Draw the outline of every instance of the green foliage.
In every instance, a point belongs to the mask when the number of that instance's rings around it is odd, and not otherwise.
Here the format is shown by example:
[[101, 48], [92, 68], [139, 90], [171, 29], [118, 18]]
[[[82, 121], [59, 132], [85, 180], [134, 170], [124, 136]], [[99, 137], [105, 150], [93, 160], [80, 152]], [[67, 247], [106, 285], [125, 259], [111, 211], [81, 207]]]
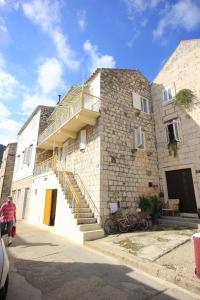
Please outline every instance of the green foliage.
[[186, 109], [188, 109], [192, 103], [192, 101], [194, 97], [194, 96], [193, 92], [189, 89], [184, 89], [180, 90], [176, 95], [175, 102], [175, 104], [181, 108]]
[[144, 196], [144, 195], [139, 197], [139, 207], [141, 210], [143, 212], [151, 214], [155, 212], [156, 211], [156, 207], [158, 202], [158, 198], [155, 196]]

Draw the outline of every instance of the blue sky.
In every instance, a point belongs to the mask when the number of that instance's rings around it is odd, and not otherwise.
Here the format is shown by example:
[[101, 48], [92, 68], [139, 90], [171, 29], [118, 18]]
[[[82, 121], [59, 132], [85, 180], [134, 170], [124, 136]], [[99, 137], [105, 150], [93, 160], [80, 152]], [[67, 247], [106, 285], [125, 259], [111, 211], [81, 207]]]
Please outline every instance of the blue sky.
[[6, 144], [16, 139], [16, 135], [20, 127], [38, 104], [55, 105], [59, 94], [63, 95], [71, 85], [80, 84], [85, 79], [98, 67], [136, 68], [141, 70], [146, 77], [151, 81], [178, 44], [181, 39], [200, 38], [200, 0], [194, 0], [0, 0], [0, 143]]

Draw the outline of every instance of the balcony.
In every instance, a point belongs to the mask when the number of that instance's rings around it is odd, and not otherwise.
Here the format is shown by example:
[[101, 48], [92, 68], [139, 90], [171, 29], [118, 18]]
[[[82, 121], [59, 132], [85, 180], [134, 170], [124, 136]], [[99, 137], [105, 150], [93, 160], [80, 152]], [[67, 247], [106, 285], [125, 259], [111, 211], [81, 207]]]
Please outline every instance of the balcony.
[[78, 133], [81, 129], [87, 125], [94, 126], [98, 117], [100, 116], [99, 110], [100, 104], [100, 99], [92, 95], [86, 93], [82, 91], [82, 88], [76, 87], [71, 89], [69, 93], [66, 95], [61, 103], [55, 110], [53, 114], [54, 121], [39, 135], [38, 142], [38, 148], [47, 149], [52, 149], [55, 147], [61, 147], [66, 140], [70, 138], [75, 139]]

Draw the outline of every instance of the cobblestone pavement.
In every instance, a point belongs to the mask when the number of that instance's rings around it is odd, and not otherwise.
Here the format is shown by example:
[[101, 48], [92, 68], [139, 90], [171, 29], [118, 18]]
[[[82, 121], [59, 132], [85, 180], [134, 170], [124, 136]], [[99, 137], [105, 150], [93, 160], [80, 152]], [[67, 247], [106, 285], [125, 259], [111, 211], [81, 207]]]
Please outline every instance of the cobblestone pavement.
[[150, 299], [155, 300], [159, 299], [168, 300], [178, 299], [185, 300], [191, 300], [198, 299], [190, 295], [185, 293], [180, 289], [163, 281], [153, 279], [134, 269], [121, 264], [116, 260], [81, 247], [74, 244], [64, 238], [49, 232], [26, 224], [20, 223], [17, 227], [18, 234], [14, 241], [13, 246], [8, 250], [10, 261], [10, 282], [7, 300], [61, 300], [68, 299], [95, 300], [124, 299], [137, 300]]

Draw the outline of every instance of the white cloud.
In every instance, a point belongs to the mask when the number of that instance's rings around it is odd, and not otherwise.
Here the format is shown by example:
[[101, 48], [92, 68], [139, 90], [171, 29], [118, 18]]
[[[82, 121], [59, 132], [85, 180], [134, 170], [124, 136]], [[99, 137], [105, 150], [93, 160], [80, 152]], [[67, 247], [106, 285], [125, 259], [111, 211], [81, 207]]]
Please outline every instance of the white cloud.
[[111, 68], [115, 67], [116, 63], [114, 57], [110, 55], [104, 54], [106, 55], [101, 55], [103, 54], [99, 53], [98, 48], [96, 45], [92, 45], [92, 43], [88, 40], [84, 43], [83, 47], [85, 51], [89, 54], [90, 58], [89, 67], [89, 71], [92, 72], [97, 68], [100, 67], [104, 68], [103, 67]]
[[60, 87], [63, 85], [62, 76], [62, 67], [59, 61], [55, 58], [49, 58], [45, 60], [45, 62], [41, 65], [39, 66], [38, 75], [38, 82], [41, 87], [43, 93], [46, 94], [47, 94], [58, 88], [62, 88]]
[[27, 94], [24, 96], [24, 100], [22, 104], [22, 109], [25, 114], [29, 115], [31, 111], [33, 111], [38, 105], [55, 106], [56, 102], [56, 101], [41, 94], [36, 93], [33, 95]]
[[4, 106], [6, 105], [0, 102], [0, 119], [7, 117], [11, 114], [10, 113], [6, 106]]
[[0, 144], [4, 144], [5, 145], [11, 142], [16, 141], [17, 132], [18, 132], [21, 126], [21, 123], [11, 119], [10, 115], [11, 115], [10, 111], [8, 109], [4, 104], [0, 102]]
[[5, 0], [0, 0], [0, 7], [1, 7], [5, 6], [6, 2]]
[[84, 10], [80, 10], [82, 11], [78, 11], [77, 14], [78, 22], [80, 30], [83, 31], [85, 30], [87, 25], [86, 16], [86, 11]]
[[3, 19], [0, 16], [0, 43], [1, 45], [5, 44], [5, 45], [9, 43], [10, 39], [10, 35]]
[[128, 11], [130, 15], [134, 14], [138, 12], [143, 12], [147, 10], [148, 9], [152, 9], [159, 5], [163, 0], [123, 0], [127, 7]]
[[200, 8], [194, 1], [190, 0], [179, 0], [178, 2], [173, 5], [169, 6], [168, 7], [159, 23], [157, 27], [153, 32], [153, 35], [154, 39], [158, 39], [162, 37], [168, 29], [175, 29], [180, 28], [184, 29], [189, 32], [190, 31], [196, 28], [200, 23]]
[[73, 50], [72, 50], [66, 37], [63, 33], [59, 23], [60, 21], [60, 2], [51, 0], [33, 0], [23, 3], [22, 5], [25, 16], [29, 19], [35, 24], [40, 26], [43, 31], [44, 32], [48, 33], [50, 37], [54, 43], [59, 56], [68, 68], [75, 70], [77, 70], [79, 66], [79, 61], [75, 59], [75, 54]]
[[0, 100], [3, 101], [7, 101], [12, 100], [15, 96], [15, 91], [18, 87], [19, 89], [19, 83], [15, 78], [14, 76], [7, 72], [2, 70], [0, 70]]

